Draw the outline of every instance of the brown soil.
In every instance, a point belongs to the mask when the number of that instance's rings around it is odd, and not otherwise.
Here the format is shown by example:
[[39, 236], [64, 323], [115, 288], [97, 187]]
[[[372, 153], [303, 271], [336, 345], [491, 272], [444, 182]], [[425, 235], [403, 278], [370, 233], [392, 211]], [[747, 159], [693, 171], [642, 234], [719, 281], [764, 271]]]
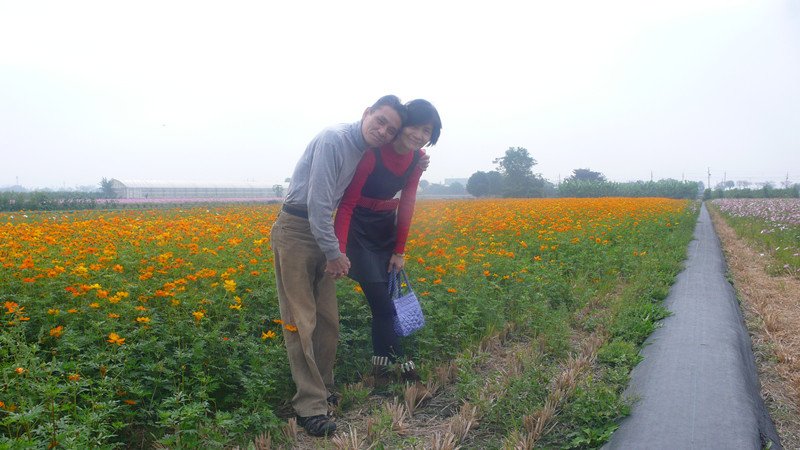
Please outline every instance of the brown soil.
[[772, 276], [767, 273], [767, 266], [774, 263], [768, 254], [764, 254], [751, 247], [730, 228], [713, 208], [709, 209], [728, 264], [729, 273], [737, 292], [751, 337], [756, 358], [763, 397], [780, 436], [783, 447], [787, 449], [800, 449], [800, 333], [800, 280], [789, 276]]

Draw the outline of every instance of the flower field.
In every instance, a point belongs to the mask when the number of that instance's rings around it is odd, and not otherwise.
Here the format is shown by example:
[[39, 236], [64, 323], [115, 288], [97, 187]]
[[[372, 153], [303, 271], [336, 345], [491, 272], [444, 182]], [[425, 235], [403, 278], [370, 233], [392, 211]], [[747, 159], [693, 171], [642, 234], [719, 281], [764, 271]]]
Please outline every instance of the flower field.
[[778, 263], [776, 267], [771, 267], [770, 271], [774, 273], [780, 272], [791, 273], [800, 277], [800, 199], [794, 198], [785, 199], [716, 199], [712, 203], [724, 216], [729, 224], [735, 229], [737, 233], [755, 244], [767, 254], [772, 255]]
[[[269, 236], [278, 205], [233, 205], [175, 209], [6, 214], [0, 223], [0, 446], [76, 448], [158, 444], [174, 448], [221, 447], [245, 443], [259, 432], [277, 433], [293, 389], [281, 337], [295, 328], [279, 320]], [[447, 361], [511, 321], [523, 332], [539, 337], [555, 366], [572, 351], [571, 329], [608, 330], [609, 342], [624, 343], [625, 363], [609, 384], [615, 396], [623, 389], [637, 348], [664, 314], [659, 305], [679, 268], [698, 212], [695, 203], [673, 199], [578, 199], [421, 201], [418, 205], [407, 247], [407, 270], [429, 320], [425, 329], [405, 343], [427, 371], [437, 362]], [[342, 327], [336, 381], [353, 383], [369, 366], [369, 309], [351, 281], [338, 283]], [[574, 439], [582, 427], [609, 427], [625, 409], [611, 401], [619, 411], [602, 417], [603, 423], [586, 425], [579, 413], [550, 439]], [[616, 293], [604, 303], [596, 300], [608, 293]], [[607, 365], [620, 366], [617, 353]]]

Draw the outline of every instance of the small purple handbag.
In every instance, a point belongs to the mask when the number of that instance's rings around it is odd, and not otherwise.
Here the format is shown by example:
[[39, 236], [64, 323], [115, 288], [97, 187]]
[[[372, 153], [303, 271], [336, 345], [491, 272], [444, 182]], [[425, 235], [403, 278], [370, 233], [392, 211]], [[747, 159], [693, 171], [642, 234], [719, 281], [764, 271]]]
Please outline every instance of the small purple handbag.
[[[405, 337], [410, 335], [421, 328], [425, 325], [425, 319], [419, 301], [410, 284], [404, 269], [399, 272], [391, 272], [389, 276], [389, 292], [396, 311], [396, 315], [394, 321], [394, 330], [398, 336]], [[402, 293], [401, 275], [406, 287], [405, 293]]]

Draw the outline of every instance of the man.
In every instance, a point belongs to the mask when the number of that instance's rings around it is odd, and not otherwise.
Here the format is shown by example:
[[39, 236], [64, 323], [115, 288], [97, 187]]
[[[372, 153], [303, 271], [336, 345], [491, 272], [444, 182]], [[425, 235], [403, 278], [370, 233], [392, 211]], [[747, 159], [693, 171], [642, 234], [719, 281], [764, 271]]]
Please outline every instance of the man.
[[329, 399], [335, 403], [333, 371], [339, 328], [338, 307], [335, 292], [335, 280], [346, 275], [350, 267], [350, 261], [340, 250], [334, 231], [332, 216], [366, 149], [381, 146], [391, 141], [404, 124], [405, 109], [396, 96], [387, 95], [365, 110], [359, 122], [338, 125], [325, 129], [310, 142], [295, 169], [282, 210], [273, 226], [271, 235], [280, 310], [291, 373], [297, 389], [292, 401], [300, 425], [312, 436], [332, 435], [336, 428], [335, 422], [327, 415]]

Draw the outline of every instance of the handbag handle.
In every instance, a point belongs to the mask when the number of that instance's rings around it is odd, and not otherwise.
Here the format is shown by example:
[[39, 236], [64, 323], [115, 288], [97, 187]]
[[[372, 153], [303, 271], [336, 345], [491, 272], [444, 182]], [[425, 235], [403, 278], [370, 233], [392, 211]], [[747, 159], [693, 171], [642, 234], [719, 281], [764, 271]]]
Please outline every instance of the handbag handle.
[[395, 271], [390, 272], [388, 288], [391, 298], [396, 298], [400, 296], [401, 292], [401, 282], [399, 278], [401, 274], [403, 279], [407, 287], [407, 290], [414, 292], [411, 286], [406, 273], [404, 269], [401, 269], [399, 272]]

